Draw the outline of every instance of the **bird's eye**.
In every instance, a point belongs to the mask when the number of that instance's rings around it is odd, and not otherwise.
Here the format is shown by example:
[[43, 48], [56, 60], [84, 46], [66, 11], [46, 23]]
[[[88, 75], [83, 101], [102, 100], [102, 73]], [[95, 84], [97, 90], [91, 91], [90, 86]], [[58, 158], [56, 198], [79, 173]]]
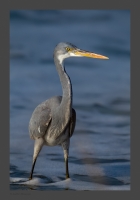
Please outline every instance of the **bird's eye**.
[[72, 50], [68, 47], [66, 47], [66, 50], [68, 51]]

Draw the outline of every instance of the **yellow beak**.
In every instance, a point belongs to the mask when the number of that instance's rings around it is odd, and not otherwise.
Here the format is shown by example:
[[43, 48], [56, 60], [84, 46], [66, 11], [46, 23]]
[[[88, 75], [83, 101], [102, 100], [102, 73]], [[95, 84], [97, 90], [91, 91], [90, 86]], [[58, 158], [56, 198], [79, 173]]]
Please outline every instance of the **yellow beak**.
[[93, 53], [93, 52], [86, 51], [78, 49], [79, 50], [75, 50], [74, 54], [78, 56], [79, 55], [80, 56], [93, 58], [102, 59], [110, 59], [108, 57], [98, 54]]

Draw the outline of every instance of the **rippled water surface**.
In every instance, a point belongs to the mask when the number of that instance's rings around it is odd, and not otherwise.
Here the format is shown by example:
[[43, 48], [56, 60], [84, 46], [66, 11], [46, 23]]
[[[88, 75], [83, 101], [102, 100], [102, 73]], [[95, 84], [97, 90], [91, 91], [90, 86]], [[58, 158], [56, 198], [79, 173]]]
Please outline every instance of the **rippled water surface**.
[[[10, 190], [28, 190], [32, 189], [37, 190], [128, 190], [130, 189], [130, 12], [126, 10], [48, 10], [42, 11], [38, 10], [13, 10], [10, 14]], [[29, 182], [28, 179], [31, 167], [34, 141], [29, 138], [28, 125], [32, 112], [37, 105], [50, 97], [63, 94], [58, 76], [53, 59], [53, 51], [58, 42], [70, 42], [82, 49], [95, 52], [109, 57], [109, 60], [99, 60], [87, 58], [70, 58], [65, 61], [66, 70], [71, 79], [73, 87], [73, 106], [77, 114], [77, 121], [74, 134], [71, 139], [69, 161], [70, 179], [65, 180], [65, 168], [62, 148], [58, 146], [54, 147], [44, 147], [38, 157], [35, 168], [33, 180]]]

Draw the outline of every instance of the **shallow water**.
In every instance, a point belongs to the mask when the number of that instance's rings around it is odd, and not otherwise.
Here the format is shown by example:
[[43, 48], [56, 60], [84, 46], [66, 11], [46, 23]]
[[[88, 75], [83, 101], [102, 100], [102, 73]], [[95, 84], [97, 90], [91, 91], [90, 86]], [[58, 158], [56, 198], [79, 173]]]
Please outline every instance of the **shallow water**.
[[[36, 11], [25, 10], [18, 11], [11, 11], [10, 18], [10, 190], [30, 190], [28, 189], [38, 190], [129, 190], [130, 188], [130, 12], [125, 10], [87, 10], [75, 11], [70, 10]], [[28, 183], [28, 179], [31, 167], [34, 141], [29, 138], [28, 127], [29, 120], [34, 109], [38, 104], [51, 97], [62, 94], [59, 78], [54, 65], [53, 58], [53, 50], [57, 43], [63, 41], [70, 42], [83, 49], [108, 56], [110, 60], [100, 60], [84, 58], [70, 58], [65, 61], [66, 70], [71, 79], [73, 87], [73, 105], [77, 114], [77, 121], [74, 134], [71, 139], [69, 163], [70, 179], [65, 180], [65, 169], [63, 155], [62, 147], [44, 147], [38, 157], [34, 172], [34, 179]]]

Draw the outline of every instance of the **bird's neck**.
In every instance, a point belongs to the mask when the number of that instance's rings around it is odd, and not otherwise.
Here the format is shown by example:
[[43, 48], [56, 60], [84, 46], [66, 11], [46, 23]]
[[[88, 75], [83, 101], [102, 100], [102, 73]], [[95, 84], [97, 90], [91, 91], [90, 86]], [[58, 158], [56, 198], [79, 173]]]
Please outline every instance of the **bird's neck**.
[[70, 116], [72, 107], [72, 88], [71, 81], [65, 70], [63, 63], [63, 62], [61, 63], [58, 59], [58, 58], [54, 56], [54, 60], [59, 76], [62, 87], [63, 94], [62, 99], [60, 106], [60, 107], [65, 115], [68, 115], [66, 116], [69, 120]]

